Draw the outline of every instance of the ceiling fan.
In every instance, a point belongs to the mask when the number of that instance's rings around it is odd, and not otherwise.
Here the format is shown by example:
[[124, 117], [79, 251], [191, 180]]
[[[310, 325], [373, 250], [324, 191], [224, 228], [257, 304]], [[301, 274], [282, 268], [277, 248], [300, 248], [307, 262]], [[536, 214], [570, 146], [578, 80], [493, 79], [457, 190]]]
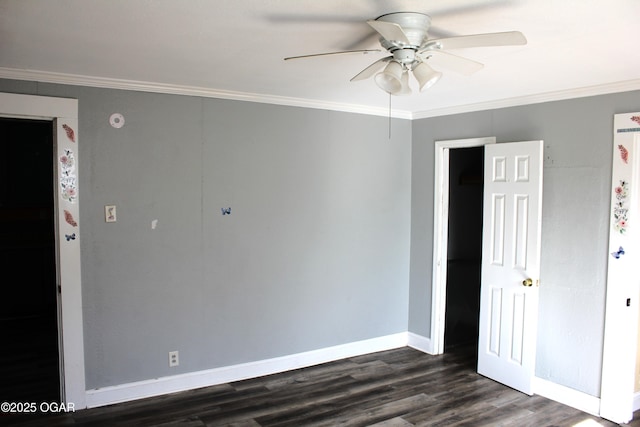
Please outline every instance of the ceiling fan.
[[[499, 46], [526, 45], [527, 41], [524, 35], [518, 31], [491, 33], [430, 39], [428, 33], [431, 23], [431, 17], [425, 14], [416, 12], [397, 12], [383, 15], [367, 22], [380, 36], [379, 40], [381, 47], [392, 54], [376, 61], [354, 76], [351, 81], [365, 80], [372, 77], [380, 88], [392, 95], [407, 95], [411, 93], [408, 81], [410, 72], [418, 82], [420, 92], [432, 86], [442, 77], [442, 73], [432, 68], [429, 64], [445, 67], [466, 75], [470, 75], [481, 69], [483, 64], [470, 59], [452, 54], [446, 51], [464, 48]], [[361, 49], [288, 57], [283, 59], [288, 60], [340, 54], [380, 52], [380, 49]]]

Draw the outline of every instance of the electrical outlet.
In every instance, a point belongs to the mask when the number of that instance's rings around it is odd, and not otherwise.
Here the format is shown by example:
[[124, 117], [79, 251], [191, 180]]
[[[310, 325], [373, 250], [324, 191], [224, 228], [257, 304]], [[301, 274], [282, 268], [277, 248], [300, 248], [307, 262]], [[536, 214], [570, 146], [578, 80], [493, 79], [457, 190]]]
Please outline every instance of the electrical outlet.
[[170, 352], [169, 353], [169, 367], [175, 367], [179, 365], [179, 352], [177, 351], [172, 351]]

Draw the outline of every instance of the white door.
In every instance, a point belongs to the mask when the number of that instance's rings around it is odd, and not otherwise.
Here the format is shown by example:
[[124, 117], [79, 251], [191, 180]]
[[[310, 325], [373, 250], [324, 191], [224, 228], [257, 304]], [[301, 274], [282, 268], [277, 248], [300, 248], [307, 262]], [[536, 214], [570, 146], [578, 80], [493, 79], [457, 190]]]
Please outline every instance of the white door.
[[478, 358], [478, 373], [523, 392], [531, 395], [535, 364], [538, 297], [542, 192], [542, 141], [491, 144], [485, 147], [485, 161], [483, 239]]

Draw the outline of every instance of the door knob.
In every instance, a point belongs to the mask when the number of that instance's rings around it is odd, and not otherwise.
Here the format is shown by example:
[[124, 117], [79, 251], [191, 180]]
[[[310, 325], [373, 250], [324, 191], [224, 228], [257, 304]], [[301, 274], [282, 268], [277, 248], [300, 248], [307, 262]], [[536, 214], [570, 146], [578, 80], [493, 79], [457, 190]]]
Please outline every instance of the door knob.
[[533, 283], [532, 279], [530, 278], [526, 278], [528, 279], [523, 280], [522, 285], [527, 287], [531, 287]]

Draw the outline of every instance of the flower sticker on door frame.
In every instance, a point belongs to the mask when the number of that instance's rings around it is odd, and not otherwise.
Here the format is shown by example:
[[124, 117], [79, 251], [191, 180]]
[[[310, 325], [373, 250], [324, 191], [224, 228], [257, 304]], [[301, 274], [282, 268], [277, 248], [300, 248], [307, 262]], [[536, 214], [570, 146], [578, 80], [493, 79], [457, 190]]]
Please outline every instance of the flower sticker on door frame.
[[614, 220], [614, 229], [623, 235], [627, 229], [628, 211], [627, 202], [629, 192], [627, 180], [620, 180], [620, 185], [615, 187], [614, 190], [616, 200], [614, 204], [613, 212]]
[[629, 152], [628, 151], [624, 145], [620, 144], [618, 146], [620, 153], [621, 160], [626, 164], [628, 163]]
[[72, 213], [65, 209], [64, 212], [64, 217], [66, 222], [73, 227], [77, 227], [78, 225], [77, 221], [74, 218]]
[[75, 142], [75, 133], [73, 129], [68, 125], [67, 124], [63, 124], [62, 127], [65, 131], [66, 134], [68, 138], [71, 142]]
[[72, 203], [75, 203], [77, 196], [77, 188], [75, 172], [75, 160], [73, 151], [68, 149], [64, 149], [64, 154], [59, 157], [60, 167], [61, 165], [60, 184], [62, 194], [62, 198]]

